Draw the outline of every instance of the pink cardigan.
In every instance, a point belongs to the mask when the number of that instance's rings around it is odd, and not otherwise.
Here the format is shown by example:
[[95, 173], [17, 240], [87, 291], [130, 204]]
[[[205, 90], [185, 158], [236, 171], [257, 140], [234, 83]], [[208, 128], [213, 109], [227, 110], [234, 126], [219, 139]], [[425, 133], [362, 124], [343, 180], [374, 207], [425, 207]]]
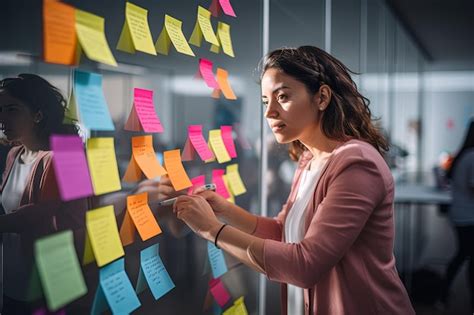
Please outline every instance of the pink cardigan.
[[350, 140], [335, 149], [322, 172], [319, 181], [306, 211], [305, 238], [298, 244], [284, 243], [284, 228], [285, 219], [294, 201], [297, 192], [301, 172], [312, 157], [308, 151], [301, 157], [293, 182], [288, 200], [276, 218], [259, 217], [254, 235], [265, 239], [264, 244], [264, 269], [269, 280], [282, 282], [282, 315], [287, 313], [287, 283], [304, 288], [304, 314], [414, 314], [409, 298], [396, 270], [393, 252], [394, 228], [393, 213], [394, 184], [390, 171], [382, 157], [370, 144], [357, 140]]

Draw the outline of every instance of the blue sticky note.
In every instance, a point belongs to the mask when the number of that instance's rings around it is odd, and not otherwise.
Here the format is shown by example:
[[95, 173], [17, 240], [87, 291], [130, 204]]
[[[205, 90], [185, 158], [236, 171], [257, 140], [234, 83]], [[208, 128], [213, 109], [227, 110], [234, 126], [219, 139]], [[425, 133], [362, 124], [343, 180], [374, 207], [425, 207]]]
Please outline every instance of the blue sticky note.
[[174, 288], [175, 286], [164, 265], [159, 255], [159, 245], [158, 243], [141, 251], [140, 255], [141, 261], [141, 266], [137, 283], [136, 293], [139, 293], [146, 289], [146, 283], [147, 283], [155, 299], [157, 300]]
[[215, 315], [221, 315], [223, 311], [221, 307], [214, 301], [212, 305], [212, 314]]
[[125, 271], [124, 266], [124, 259], [122, 258], [111, 263], [100, 269], [99, 274], [99, 286], [97, 290], [92, 309], [92, 314], [99, 314], [107, 309], [107, 303], [113, 314], [127, 314], [138, 308], [141, 304]]
[[80, 117], [81, 122], [85, 125], [87, 129], [96, 130], [114, 130], [114, 126], [107, 106], [102, 87], [102, 76], [98, 74], [76, 70], [74, 72], [74, 97], [79, 109]]
[[220, 277], [228, 271], [224, 256], [223, 251], [215, 246], [212, 242], [208, 242], [208, 256], [212, 271], [213, 275], [213, 278], [218, 278]]

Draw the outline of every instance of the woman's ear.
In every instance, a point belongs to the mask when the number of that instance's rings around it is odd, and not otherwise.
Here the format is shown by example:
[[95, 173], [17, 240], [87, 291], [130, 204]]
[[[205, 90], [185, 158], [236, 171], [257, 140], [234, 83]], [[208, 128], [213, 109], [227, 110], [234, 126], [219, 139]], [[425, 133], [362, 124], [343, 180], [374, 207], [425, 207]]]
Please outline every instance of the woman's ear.
[[332, 91], [328, 85], [324, 84], [319, 89], [318, 94], [317, 92], [315, 96], [316, 98], [316, 103], [318, 110], [323, 111], [326, 109], [329, 104], [331, 100], [332, 95]]
[[41, 122], [42, 118], [43, 120], [43, 115], [41, 111], [39, 111], [35, 113], [33, 119], [35, 123], [37, 123]]

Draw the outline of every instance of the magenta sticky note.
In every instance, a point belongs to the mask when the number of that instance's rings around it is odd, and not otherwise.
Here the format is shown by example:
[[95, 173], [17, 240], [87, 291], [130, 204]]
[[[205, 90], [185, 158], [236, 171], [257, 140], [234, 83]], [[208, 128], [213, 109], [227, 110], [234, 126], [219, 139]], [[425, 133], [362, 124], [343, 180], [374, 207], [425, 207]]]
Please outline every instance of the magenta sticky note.
[[213, 70], [213, 63], [209, 60], [203, 58], [199, 58], [199, 70], [200, 74], [205, 81], [208, 86], [209, 87], [218, 89], [220, 87], [219, 86], [216, 80], [212, 68]]
[[160, 120], [158, 116], [155, 111], [153, 100], [153, 91], [139, 88], [134, 88], [134, 104], [136, 112], [144, 131], [147, 132], [163, 132], [164, 130]]
[[231, 16], [236, 17], [236, 15], [231, 4], [230, 5], [230, 0], [219, 0], [221, 7], [225, 14]]
[[197, 176], [191, 179], [192, 187], [191, 186], [188, 190], [188, 194], [192, 194], [193, 191], [198, 188], [204, 185], [205, 185], [205, 175], [199, 175], [201, 176]]
[[66, 313], [65, 309], [62, 309], [55, 312], [50, 312], [44, 308], [41, 308], [34, 311], [33, 311], [32, 315], [65, 315]]
[[202, 133], [202, 125], [192, 125], [188, 126], [188, 137], [194, 148], [200, 157], [203, 161], [209, 160], [214, 158], [214, 154], [213, 154], [204, 138], [203, 134]]
[[93, 192], [90, 175], [85, 154], [83, 143], [79, 136], [71, 135], [52, 135], [50, 138], [50, 145], [53, 152], [53, 165], [60, 194], [62, 200], [65, 201], [91, 196]]
[[227, 290], [220, 279], [212, 279], [209, 283], [209, 285], [210, 291], [217, 303], [222, 307], [229, 301], [231, 297]]
[[237, 156], [234, 140], [233, 139], [232, 126], [224, 125], [220, 127], [221, 131], [221, 136], [223, 140], [225, 146], [228, 153], [231, 158], [236, 158]]
[[212, 171], [212, 181], [216, 186], [216, 193], [217, 193], [226, 199], [230, 198], [230, 194], [226, 187], [223, 178], [224, 173], [225, 175], [225, 170], [223, 169], [216, 169]]

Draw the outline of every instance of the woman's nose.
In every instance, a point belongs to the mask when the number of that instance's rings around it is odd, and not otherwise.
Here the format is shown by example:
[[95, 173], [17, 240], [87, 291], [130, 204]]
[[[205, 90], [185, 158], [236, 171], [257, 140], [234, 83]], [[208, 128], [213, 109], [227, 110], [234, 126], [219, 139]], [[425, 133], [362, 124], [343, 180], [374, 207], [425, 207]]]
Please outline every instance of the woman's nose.
[[273, 118], [278, 117], [278, 112], [276, 104], [275, 105], [276, 101], [272, 100], [269, 100], [267, 106], [265, 110], [264, 117], [269, 118]]

